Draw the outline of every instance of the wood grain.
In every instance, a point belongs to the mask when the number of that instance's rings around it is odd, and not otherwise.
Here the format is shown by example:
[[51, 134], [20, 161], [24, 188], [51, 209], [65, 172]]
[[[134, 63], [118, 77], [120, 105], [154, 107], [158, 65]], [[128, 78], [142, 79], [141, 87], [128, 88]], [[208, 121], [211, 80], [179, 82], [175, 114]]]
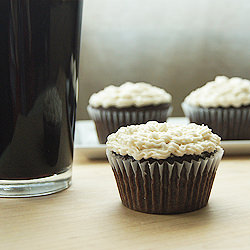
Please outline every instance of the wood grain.
[[208, 206], [198, 211], [179, 215], [155, 215], [145, 214], [127, 209], [121, 204], [111, 168], [106, 161], [89, 161], [81, 155], [81, 149], [75, 151], [75, 158], [73, 172], [73, 185], [67, 190], [53, 195], [34, 198], [1, 198], [0, 229], [0, 249], [128, 249], [244, 249], [249, 249], [250, 239], [250, 198], [249, 194], [250, 186], [250, 157], [244, 157], [224, 158], [219, 167]]

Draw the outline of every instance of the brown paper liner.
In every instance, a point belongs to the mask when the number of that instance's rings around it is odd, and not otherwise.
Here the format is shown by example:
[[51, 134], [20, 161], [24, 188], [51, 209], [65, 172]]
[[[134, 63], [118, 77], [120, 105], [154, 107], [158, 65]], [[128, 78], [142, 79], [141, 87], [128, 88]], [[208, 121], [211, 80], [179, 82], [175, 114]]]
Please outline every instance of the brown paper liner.
[[108, 109], [100, 108], [94, 108], [89, 105], [87, 108], [90, 118], [94, 120], [98, 137], [99, 142], [102, 144], [106, 143], [107, 137], [110, 134], [116, 132], [119, 128], [123, 126], [141, 124], [153, 120], [160, 122], [165, 122], [172, 111], [172, 106], [169, 104], [162, 104], [155, 106], [148, 106], [136, 108], [137, 107], [119, 108], [106, 108]]
[[224, 140], [246, 140], [250, 139], [250, 106], [235, 108], [231, 107], [227, 108], [209, 108], [195, 107], [188, 104], [186, 102], [182, 103], [182, 108], [186, 117], [188, 117], [190, 121], [199, 124], [204, 124], [213, 130], [213, 132], [217, 134]]
[[107, 150], [107, 156], [113, 170], [119, 192], [123, 205], [131, 209], [147, 213], [162, 214], [169, 214], [189, 212], [202, 208], [207, 204], [210, 194], [218, 165], [223, 155], [223, 151], [220, 147], [217, 152], [213, 155], [204, 159], [200, 158], [199, 160], [184, 161], [180, 163], [176, 161], [171, 164], [166, 161], [159, 161], [155, 160], [153, 163], [147, 160], [139, 161], [135, 160], [131, 157], [125, 159]]

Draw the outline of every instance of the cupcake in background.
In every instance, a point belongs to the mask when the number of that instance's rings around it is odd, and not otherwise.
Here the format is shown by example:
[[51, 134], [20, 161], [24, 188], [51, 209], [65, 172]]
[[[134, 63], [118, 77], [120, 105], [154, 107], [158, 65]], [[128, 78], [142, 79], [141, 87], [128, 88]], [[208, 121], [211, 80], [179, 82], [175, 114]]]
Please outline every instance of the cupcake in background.
[[248, 80], [237, 77], [229, 78], [225, 76], [217, 76], [213, 82], [209, 82], [202, 87], [193, 91], [187, 96], [182, 104], [182, 107], [186, 117], [190, 118], [190, 121], [198, 124], [207, 124], [213, 131], [213, 132], [221, 136], [223, 140], [239, 140], [250, 139], [250, 81]]
[[141, 82], [137, 83], [127, 82], [118, 87], [112, 85], [105, 88], [99, 92], [92, 95], [89, 100], [89, 104], [87, 108], [90, 118], [94, 120], [99, 141], [102, 144], [106, 143], [107, 137], [110, 134], [117, 131], [119, 127], [135, 124], [145, 123], [152, 120], [160, 122], [165, 122], [171, 113], [172, 109], [171, 103], [172, 99], [171, 95], [164, 90], [146, 83]]
[[114, 173], [122, 203], [128, 208], [139, 211], [149, 213], [166, 214], [187, 212], [199, 209], [207, 205], [216, 172], [218, 166], [223, 154], [223, 150], [220, 146], [220, 137], [212, 133], [208, 126], [192, 124], [184, 125], [172, 125], [165, 122], [161, 124], [155, 121], [151, 121], [145, 124], [128, 126], [120, 128], [116, 133], [109, 135], [107, 142], [107, 157]]

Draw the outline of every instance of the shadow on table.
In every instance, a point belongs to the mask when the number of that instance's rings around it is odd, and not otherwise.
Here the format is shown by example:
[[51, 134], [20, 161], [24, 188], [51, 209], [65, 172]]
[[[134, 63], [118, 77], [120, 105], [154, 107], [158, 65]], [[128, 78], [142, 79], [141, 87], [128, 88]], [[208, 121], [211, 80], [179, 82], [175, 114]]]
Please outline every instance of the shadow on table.
[[[214, 212], [213, 208], [209, 204], [205, 207], [199, 210], [191, 212], [179, 214], [162, 215], [154, 214], [148, 214], [132, 210], [127, 208], [120, 203], [116, 208], [117, 215], [113, 217], [117, 226], [121, 227], [122, 230], [135, 233], [135, 231], [143, 230], [144, 234], [146, 234], [156, 230], [165, 234], [166, 232], [171, 233], [169, 232], [183, 231], [195, 229], [196, 231], [200, 228], [209, 227], [217, 219]], [[163, 229], [162, 231], [159, 231], [159, 227]]]

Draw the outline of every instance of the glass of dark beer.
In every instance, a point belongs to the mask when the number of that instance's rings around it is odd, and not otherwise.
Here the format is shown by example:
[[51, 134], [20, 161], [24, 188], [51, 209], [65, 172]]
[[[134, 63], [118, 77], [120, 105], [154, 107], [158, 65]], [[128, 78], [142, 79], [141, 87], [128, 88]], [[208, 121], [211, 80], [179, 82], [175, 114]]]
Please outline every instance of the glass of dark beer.
[[50, 194], [65, 189], [71, 185], [71, 168], [73, 157], [73, 147], [78, 79], [79, 57], [82, 9], [82, 0], [0, 0], [0, 7], [0, 197], [26, 197]]

